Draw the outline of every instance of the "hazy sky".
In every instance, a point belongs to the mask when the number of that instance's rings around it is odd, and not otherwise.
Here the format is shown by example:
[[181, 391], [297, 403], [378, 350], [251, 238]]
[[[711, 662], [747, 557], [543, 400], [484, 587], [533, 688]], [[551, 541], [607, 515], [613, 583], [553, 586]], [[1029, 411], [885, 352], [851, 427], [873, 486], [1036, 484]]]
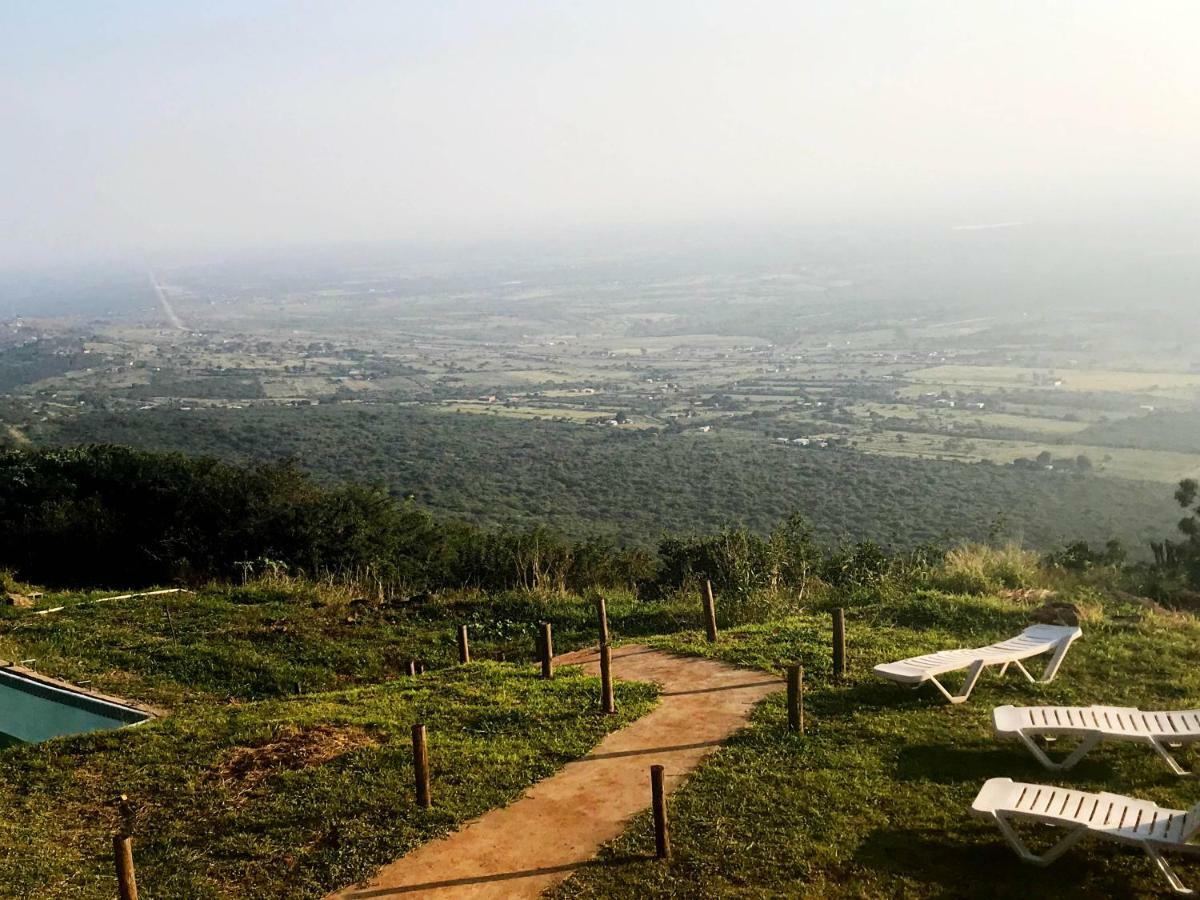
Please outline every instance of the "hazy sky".
[[1020, 221], [1058, 206], [1172, 202], [1200, 205], [1200, 3], [1195, 0], [999, 0], [784, 0], [780, 2], [411, 0], [333, 2], [0, 0], [0, 264], [130, 251], [341, 240], [481, 237], [609, 224], [829, 217], [939, 217], [963, 225]]

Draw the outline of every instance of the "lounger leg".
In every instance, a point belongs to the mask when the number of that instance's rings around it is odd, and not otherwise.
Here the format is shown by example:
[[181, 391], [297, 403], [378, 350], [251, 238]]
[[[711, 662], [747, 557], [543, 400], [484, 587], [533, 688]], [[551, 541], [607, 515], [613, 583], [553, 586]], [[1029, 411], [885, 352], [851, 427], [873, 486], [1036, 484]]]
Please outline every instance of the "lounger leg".
[[1056, 771], [1064, 771], [1073, 768], [1099, 742], [1100, 736], [1096, 734], [1090, 734], [1083, 738], [1074, 751], [1061, 762], [1055, 762], [1040, 748], [1032, 738], [1023, 731], [1017, 731], [1018, 737], [1040, 763], [1049, 770]]
[[1014, 660], [1013, 663], [1024, 676], [1032, 683], [1037, 683], [1038, 679], [1033, 676], [1023, 664], [1020, 660]]
[[940, 682], [936, 677], [931, 677], [930, 680], [951, 704], [961, 704], [967, 700], [979, 678], [984, 668], [984, 662], [978, 661], [968, 669], [966, 679], [958, 694], [951, 694]]
[[1145, 851], [1166, 878], [1175, 893], [1181, 895], [1193, 895], [1194, 891], [1188, 888], [1184, 884], [1168, 863], [1152, 844], [1143, 844]]
[[1158, 739], [1150, 738], [1150, 744], [1163, 759], [1164, 759], [1175, 774], [1185, 776], [1191, 774], [1188, 770], [1184, 769], [1169, 751]]
[[1053, 681], [1065, 657], [1071, 646], [1071, 641], [1067, 640], [1062, 640], [1058, 646], [1043, 672], [1040, 682], [1048, 684]]
[[1001, 667], [997, 675], [998, 678], [1003, 678], [1006, 674], [1010, 665], [1011, 661], [1009, 662], [1005, 662]]
[[1023, 860], [1041, 866], [1048, 865], [1057, 859], [1078, 842], [1087, 832], [1086, 827], [1080, 827], [1070, 831], [1052, 847], [1040, 855], [1032, 853], [1018, 835], [1004, 816], [995, 813], [994, 818], [1000, 830], [1014, 850]]
[[1040, 678], [1035, 678], [1028, 670], [1020, 660], [1013, 660], [1012, 664], [1018, 668], [1030, 682], [1047, 684], [1053, 681], [1070, 646], [1070, 642], [1063, 641], [1056, 648], [1054, 654], [1046, 666]]

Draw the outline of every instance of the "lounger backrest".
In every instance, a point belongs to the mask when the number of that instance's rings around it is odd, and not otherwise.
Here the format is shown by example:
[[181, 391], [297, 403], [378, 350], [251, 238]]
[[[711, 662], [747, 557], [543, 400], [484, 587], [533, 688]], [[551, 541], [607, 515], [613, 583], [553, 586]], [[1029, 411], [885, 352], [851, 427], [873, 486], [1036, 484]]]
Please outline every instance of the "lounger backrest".
[[1020, 637], [1037, 641], [1051, 642], [1061, 646], [1064, 642], [1069, 643], [1082, 636], [1082, 629], [1078, 626], [1068, 626], [1040, 624], [1028, 627], [1021, 633]]

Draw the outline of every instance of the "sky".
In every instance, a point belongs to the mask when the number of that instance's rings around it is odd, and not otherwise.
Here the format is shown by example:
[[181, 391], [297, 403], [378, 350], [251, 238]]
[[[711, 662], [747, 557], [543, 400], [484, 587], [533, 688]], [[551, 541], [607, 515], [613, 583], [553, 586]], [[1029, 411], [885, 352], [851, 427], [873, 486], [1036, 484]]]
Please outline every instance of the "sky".
[[937, 220], [956, 228], [1020, 223], [1066, 210], [1131, 210], [1147, 204], [1192, 215], [1200, 208], [1200, 4], [1192, 0], [828, 0], [588, 0], [356, 0], [349, 2], [66, 0], [0, 0], [0, 265], [102, 258], [106, 255], [361, 241], [476, 240], [612, 227], [760, 221]]

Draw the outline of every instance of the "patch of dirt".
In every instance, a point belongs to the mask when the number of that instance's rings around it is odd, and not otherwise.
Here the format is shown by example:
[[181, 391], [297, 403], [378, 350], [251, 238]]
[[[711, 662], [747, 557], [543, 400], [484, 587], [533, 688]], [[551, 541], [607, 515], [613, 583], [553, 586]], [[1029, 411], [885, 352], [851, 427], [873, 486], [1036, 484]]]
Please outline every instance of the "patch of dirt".
[[318, 725], [306, 729], [284, 726], [273, 741], [256, 746], [238, 747], [228, 752], [218, 765], [209, 773], [208, 779], [221, 783], [239, 796], [248, 793], [269, 777], [285, 771], [297, 771], [325, 764], [355, 750], [379, 745], [379, 740], [356, 726]]

